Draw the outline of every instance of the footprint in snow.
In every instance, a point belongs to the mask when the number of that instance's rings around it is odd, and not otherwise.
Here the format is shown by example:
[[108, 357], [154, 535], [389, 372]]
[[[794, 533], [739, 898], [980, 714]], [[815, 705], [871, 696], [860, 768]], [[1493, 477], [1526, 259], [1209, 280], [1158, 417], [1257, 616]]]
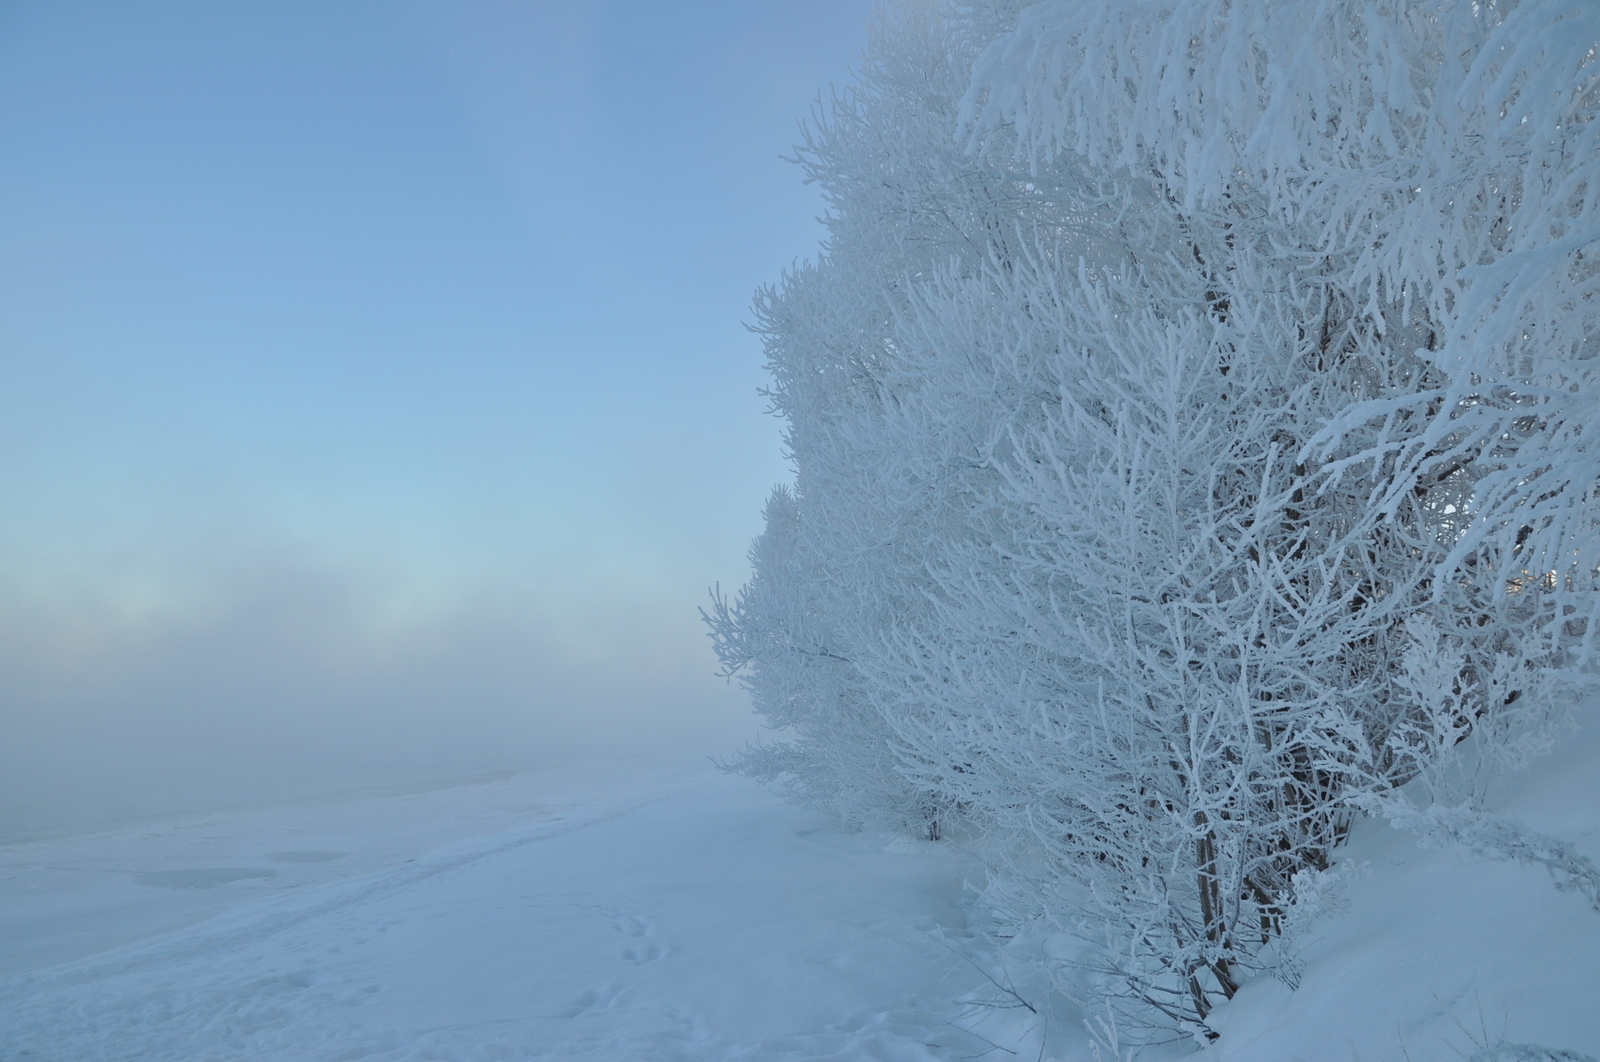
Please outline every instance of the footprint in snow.
[[559, 1017], [572, 1019], [580, 1017], [607, 1009], [615, 1003], [622, 991], [621, 985], [609, 984], [587, 990], [580, 994], [569, 1007], [560, 1013]]
[[664, 957], [667, 953], [667, 949], [658, 945], [650, 944], [626, 949], [621, 956], [628, 961], [638, 965], [650, 963]]
[[639, 938], [654, 936], [655, 926], [654, 920], [630, 915], [618, 914], [614, 916], [613, 927], [618, 931], [628, 936]]

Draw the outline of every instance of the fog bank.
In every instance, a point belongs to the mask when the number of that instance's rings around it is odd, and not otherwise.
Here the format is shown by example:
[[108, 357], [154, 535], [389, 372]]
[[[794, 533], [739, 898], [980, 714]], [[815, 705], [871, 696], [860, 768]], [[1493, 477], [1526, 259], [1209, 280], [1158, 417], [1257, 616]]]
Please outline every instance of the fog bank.
[[426, 597], [370, 576], [365, 580], [257, 555], [204, 583], [208, 594], [140, 608], [83, 594], [69, 607], [12, 593], [0, 619], [0, 733], [0, 839], [83, 829], [115, 821], [423, 785], [560, 763], [587, 756], [673, 750], [714, 754], [734, 747], [755, 729], [742, 693], [712, 675], [715, 664], [690, 603], [680, 596], [618, 595], [560, 607], [529, 585], [472, 586]]

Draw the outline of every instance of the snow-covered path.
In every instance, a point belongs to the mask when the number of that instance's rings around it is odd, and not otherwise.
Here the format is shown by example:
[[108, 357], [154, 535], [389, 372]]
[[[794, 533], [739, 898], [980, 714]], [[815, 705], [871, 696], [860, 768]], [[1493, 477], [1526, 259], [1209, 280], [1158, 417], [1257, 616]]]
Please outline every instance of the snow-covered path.
[[[196, 925], [0, 983], [0, 1058], [59, 1059], [664, 1059], [856, 1057], [920, 1059], [971, 1053], [975, 1042], [938, 1016], [979, 977], [935, 936], [959, 941], [965, 933], [963, 881], [976, 870], [949, 846], [894, 845], [837, 832], [746, 782], [704, 768], [639, 791], [535, 809], [519, 827], [447, 846], [397, 866], [317, 884], [276, 888]], [[208, 881], [250, 868], [187, 866], [164, 878], [136, 874], [124, 888], [147, 889], [186, 883], [199, 894], [270, 879], [243, 877], [205, 889]], [[27, 856], [49, 855], [49, 844], [9, 853], [13, 882]], [[212, 841], [238, 846], [250, 839], [212, 823]], [[268, 832], [257, 843], [282, 844]]]

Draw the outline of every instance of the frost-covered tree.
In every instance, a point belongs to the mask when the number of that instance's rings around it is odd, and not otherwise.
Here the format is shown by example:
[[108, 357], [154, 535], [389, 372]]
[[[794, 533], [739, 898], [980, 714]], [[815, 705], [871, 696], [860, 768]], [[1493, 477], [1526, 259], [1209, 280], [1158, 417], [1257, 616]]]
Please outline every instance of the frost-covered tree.
[[928, 830], [955, 819], [976, 831], [995, 871], [986, 896], [998, 919], [1089, 933], [1103, 992], [1192, 1030], [1265, 959], [1304, 873], [1324, 867], [1352, 818], [1419, 777], [1440, 797], [1471, 803], [1459, 749], [1473, 735], [1479, 766], [1516, 758], [1543, 740], [1594, 645], [1597, 563], [1595, 201], [1600, 192], [1596, 7], [1568, 2], [1051, 0], [1034, 5], [906, 6], [882, 20], [857, 87], [821, 114], [801, 157], [830, 200], [826, 251], [757, 303], [798, 481], [774, 496], [748, 588], [712, 615], [720, 653], [789, 742], [751, 751], [743, 763], [856, 821]]
[[[800, 266], [757, 299], [758, 326], [766, 340], [774, 407], [787, 421], [786, 444], [798, 469], [794, 493], [780, 489], [769, 502], [767, 531], [752, 551], [755, 576], [735, 602], [715, 601], [711, 625], [725, 666], [742, 674], [759, 709], [794, 741], [747, 750], [741, 766], [758, 777], [781, 777], [794, 794], [827, 807], [847, 821], [939, 834], [946, 800], [934, 790], [912, 784], [898, 770], [891, 732], [875, 701], [881, 693], [860, 669], [885, 628], [927, 610], [925, 558], [964, 517], [959, 487], [949, 476], [931, 481], [900, 461], [941, 461], [934, 453], [886, 450], [901, 383], [894, 336], [921, 279], [964, 259], [977, 263], [1016, 220], [1018, 190], [973, 160], [956, 139], [958, 104], [970, 80], [971, 47], [951, 35], [946, 20], [931, 7], [903, 10], [881, 21], [855, 87], [827, 102], [798, 152], [808, 178], [820, 183], [830, 202], [828, 252], [819, 263]], [[951, 439], [946, 449], [974, 469], [979, 459], [967, 440]]]

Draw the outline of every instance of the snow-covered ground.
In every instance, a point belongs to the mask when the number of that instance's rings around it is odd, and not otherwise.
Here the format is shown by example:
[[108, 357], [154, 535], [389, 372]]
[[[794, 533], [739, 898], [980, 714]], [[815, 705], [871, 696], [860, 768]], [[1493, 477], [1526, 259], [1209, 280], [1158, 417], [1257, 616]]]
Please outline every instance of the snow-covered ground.
[[[1304, 979], [1295, 993], [1268, 977], [1251, 982], [1212, 1021], [1223, 1033], [1215, 1054], [1226, 1062], [1380, 1062], [1456, 1062], [1502, 1043], [1531, 1044], [1600, 1057], [1600, 913], [1577, 893], [1557, 891], [1545, 869], [1479, 858], [1456, 846], [1422, 850], [1412, 835], [1369, 820], [1358, 825], [1339, 862], [1359, 868], [1342, 912], [1325, 920], [1311, 936]], [[1600, 705], [1590, 705], [1560, 749], [1507, 781], [1492, 810], [1528, 828], [1574, 844], [1590, 859], [1600, 863]]]
[[0, 983], [0, 1059], [508, 1059], [930, 1058], [973, 1053], [987, 1045], [944, 1024], [945, 1001], [968, 991], [979, 975], [951, 950], [964, 940], [972, 863], [952, 847], [849, 836], [709, 764], [634, 763], [535, 775], [434, 793], [225, 816], [11, 848], [0, 863], [0, 936], [10, 980]]
[[[850, 835], [704, 763], [660, 759], [594, 764], [430, 792], [174, 820], [0, 848], [0, 1060], [22, 1060], [593, 1059], [597, 1060], [1095, 1058], [1076, 1009], [1041, 997], [1020, 941], [997, 953], [982, 942], [968, 882], [981, 881], [982, 869], [956, 846]], [[1578, 895], [1556, 891], [1544, 871], [1482, 860], [1455, 848], [1427, 850], [1382, 823], [1363, 823], [1343, 859], [1366, 868], [1352, 882], [1346, 906], [1313, 934], [1299, 991], [1259, 978], [1215, 1016], [1224, 1036], [1201, 1055], [1221, 1062], [1451, 1062], [1503, 1041], [1600, 1055], [1600, 916]], [[1600, 710], [1564, 748], [1507, 787], [1499, 810], [1600, 858]], [[1014, 982], [1040, 1013], [1013, 1007], [980, 970]]]

